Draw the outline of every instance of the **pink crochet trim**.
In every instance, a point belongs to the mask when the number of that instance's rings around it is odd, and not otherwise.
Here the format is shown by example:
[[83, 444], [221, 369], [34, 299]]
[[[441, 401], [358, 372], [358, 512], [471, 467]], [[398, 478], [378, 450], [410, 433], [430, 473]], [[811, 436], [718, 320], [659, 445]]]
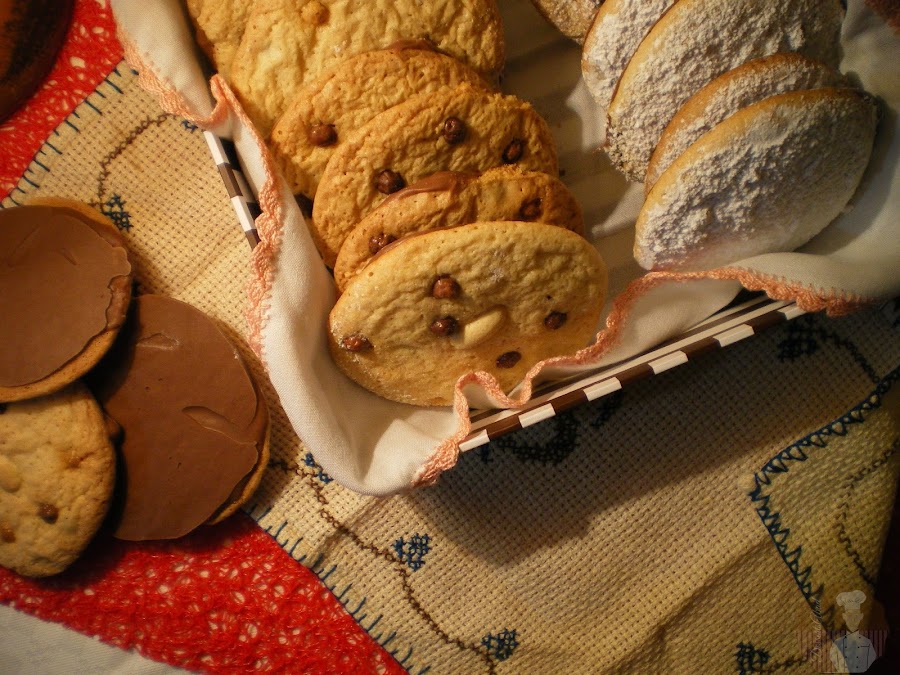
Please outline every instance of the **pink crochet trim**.
[[752, 291], [762, 291], [775, 300], [793, 301], [802, 309], [808, 312], [824, 311], [832, 316], [848, 314], [875, 300], [840, 292], [834, 289], [827, 291], [801, 285], [786, 279], [761, 274], [745, 268], [727, 267], [709, 271], [684, 273], [670, 272], [651, 272], [635, 280], [615, 299], [604, 330], [597, 334], [595, 343], [573, 355], [556, 357], [540, 362], [529, 370], [517, 395], [509, 398], [501, 389], [496, 379], [486, 372], [469, 373], [456, 382], [454, 397], [454, 410], [459, 420], [457, 431], [449, 438], [443, 441], [415, 478], [414, 486], [432, 484], [441, 473], [453, 467], [458, 460], [460, 443], [467, 437], [471, 428], [468, 404], [462, 389], [475, 382], [502, 408], [517, 408], [527, 404], [532, 397], [534, 380], [546, 367], [559, 366], [586, 365], [597, 361], [619, 342], [626, 321], [636, 301], [650, 290], [666, 283], [709, 279], [740, 282], [743, 287]]

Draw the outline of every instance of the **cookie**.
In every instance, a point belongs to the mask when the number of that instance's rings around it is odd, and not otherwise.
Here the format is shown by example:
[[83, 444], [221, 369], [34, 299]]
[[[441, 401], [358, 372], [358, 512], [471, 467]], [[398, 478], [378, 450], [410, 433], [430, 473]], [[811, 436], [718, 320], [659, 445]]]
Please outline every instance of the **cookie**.
[[254, 0], [187, 0], [186, 4], [189, 16], [195, 28], [197, 42], [217, 71], [228, 78], [234, 57], [244, 32]]
[[409, 234], [481, 221], [505, 220], [542, 222], [567, 228], [579, 234], [584, 234], [583, 211], [574, 196], [559, 179], [544, 173], [523, 171], [515, 167], [498, 167], [480, 175], [455, 172], [441, 172], [425, 178], [389, 196], [352, 231], [341, 247], [334, 270], [334, 278], [339, 289], [343, 290], [350, 281], [382, 247]]
[[588, 345], [596, 333], [607, 285], [607, 270], [597, 250], [584, 238], [563, 228], [535, 222], [483, 222], [432, 231], [407, 237], [384, 249], [346, 288], [329, 316], [329, 347], [336, 363], [352, 380], [383, 397], [403, 403], [426, 406], [451, 405], [457, 379], [468, 372], [485, 371], [495, 376], [505, 392], [514, 387], [537, 362], [558, 355], [571, 354]]
[[582, 44], [596, 14], [604, 0], [532, 0], [533, 4], [544, 17], [567, 37], [572, 39], [579, 44]]
[[606, 0], [598, 10], [584, 40], [581, 63], [584, 83], [604, 114], [612, 100], [615, 89], [625, 69], [644, 37], [676, 0]]
[[4, 120], [18, 109], [39, 87], [53, 67], [57, 55], [64, 41], [71, 18], [74, 4], [73, 0], [33, 0], [26, 2], [19, 0], [0, 0], [0, 121]]
[[719, 76], [697, 92], [683, 105], [664, 131], [649, 163], [644, 187], [648, 192], [668, 166], [695, 141], [721, 121], [740, 109], [770, 96], [788, 92], [826, 87], [847, 86], [846, 79], [837, 71], [827, 65], [795, 53], [781, 53], [751, 61]]
[[639, 46], [620, 79], [608, 111], [606, 149], [614, 165], [631, 180], [642, 181], [652, 154], [664, 129], [687, 99], [715, 77], [752, 59], [780, 52], [798, 52], [836, 68], [839, 58], [839, 35], [844, 12], [840, 0], [798, 0], [791, 2], [776, 0], [679, 0], [659, 20]]
[[546, 123], [528, 103], [517, 98], [463, 86], [413, 98], [378, 115], [353, 133], [328, 161], [314, 204], [311, 231], [325, 263], [333, 267], [341, 245], [354, 226], [389, 195], [420, 179], [440, 171], [482, 172], [490, 168], [507, 164], [558, 176], [558, 162], [554, 140]]
[[269, 447], [269, 417], [266, 404], [236, 348], [208, 316], [188, 304], [162, 296], [146, 295], [135, 298], [129, 319], [116, 346], [91, 374], [90, 383], [106, 412], [124, 431], [120, 449], [123, 471], [121, 508], [115, 512], [114, 536], [127, 540], [175, 539], [205, 523], [217, 521], [234, 510], [253, 493], [267, 462]]
[[871, 154], [877, 122], [877, 109], [872, 97], [853, 89], [824, 88], [776, 95], [737, 111], [700, 138], [672, 163], [651, 189], [636, 222], [634, 256], [645, 269], [697, 270], [721, 266], [764, 253], [793, 250], [815, 236], [844, 210], [860, 181]]
[[100, 407], [85, 386], [78, 382], [50, 395], [25, 401], [0, 405], [0, 565], [25, 576], [44, 577], [62, 572], [79, 556], [101, 526], [110, 504], [115, 478], [115, 454]]
[[56, 391], [82, 376], [100, 359], [112, 343], [124, 320], [131, 295], [132, 269], [124, 243], [115, 226], [103, 216], [82, 204], [58, 200], [35, 205], [0, 210], [0, 345], [0, 402], [32, 398]]
[[482, 88], [488, 86], [476, 72], [458, 60], [425, 48], [406, 47], [368, 52], [348, 59], [324, 75], [299, 90], [273, 128], [269, 144], [283, 175], [294, 193], [313, 198], [328, 159], [352, 132], [381, 112], [414, 96], [465, 83]]
[[437, 50], [465, 62], [489, 80], [495, 79], [505, 61], [502, 22], [495, 0], [447, 0], [443, 2], [364, 0], [257, 0], [236, 54], [231, 76], [233, 85], [248, 113], [265, 136], [298, 90], [343, 60], [360, 53], [385, 48], [399, 41], [425, 39], [432, 43]]

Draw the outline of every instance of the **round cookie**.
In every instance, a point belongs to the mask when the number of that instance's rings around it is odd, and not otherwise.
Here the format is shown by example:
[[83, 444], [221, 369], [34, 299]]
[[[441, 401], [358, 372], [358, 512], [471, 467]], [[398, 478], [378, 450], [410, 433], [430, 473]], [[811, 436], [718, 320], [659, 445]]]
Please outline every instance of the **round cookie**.
[[330, 159], [321, 180], [313, 210], [311, 232], [326, 265], [333, 266], [342, 243], [351, 230], [387, 196], [420, 179], [440, 171], [482, 172], [490, 168], [507, 164], [556, 176], [559, 172], [555, 143], [547, 124], [528, 103], [517, 98], [463, 86], [415, 97], [380, 114], [358, 129]]
[[696, 270], [718, 267], [764, 253], [793, 250], [817, 234], [842, 212], [857, 188], [871, 154], [877, 122], [877, 108], [872, 97], [853, 89], [823, 89], [778, 94], [738, 111], [705, 134], [671, 164], [651, 190], [637, 218], [634, 251], [637, 262], [646, 269]]
[[176, 539], [206, 522], [216, 522], [235, 510], [255, 489], [268, 460], [269, 418], [266, 404], [235, 347], [208, 316], [188, 304], [162, 296], [147, 295], [135, 297], [132, 310], [120, 339], [107, 357], [91, 374], [91, 384], [106, 412], [124, 431], [120, 449], [123, 471], [121, 511], [117, 510], [114, 535], [122, 540]]
[[97, 362], [111, 345], [125, 318], [131, 295], [132, 269], [123, 239], [111, 222], [83, 204], [58, 200], [35, 205], [0, 210], [0, 318], [0, 402], [34, 398], [57, 390], [79, 378]]
[[606, 0], [599, 9], [584, 40], [582, 55], [582, 72], [585, 85], [604, 113], [612, 100], [614, 91], [625, 69], [641, 42], [653, 26], [676, 0]]
[[233, 59], [242, 38], [254, 0], [187, 0], [186, 4], [188, 13], [195, 28], [197, 42], [219, 73], [228, 78]]
[[578, 43], [582, 44], [596, 14], [605, 0], [532, 0], [533, 4], [543, 16], [566, 36]]
[[0, 0], [0, 121], [5, 119], [19, 108], [39, 87], [52, 68], [58, 53], [64, 41], [71, 18], [74, 4], [73, 0]]
[[631, 180], [643, 181], [650, 158], [664, 129], [687, 99], [716, 76], [755, 58], [779, 52], [799, 52], [836, 68], [839, 58], [839, 36], [844, 13], [840, 0], [796, 0], [790, 3], [779, 0], [679, 0], [662, 16], [639, 46], [620, 79], [608, 111], [606, 149], [614, 165]]
[[80, 555], [101, 525], [109, 507], [115, 479], [115, 454], [100, 407], [82, 383], [74, 383], [54, 394], [16, 403], [0, 404], [0, 565], [25, 576], [44, 577], [62, 572]]
[[334, 361], [351, 379], [382, 397], [404, 403], [427, 406], [451, 405], [457, 378], [471, 371], [485, 371], [495, 376], [505, 392], [514, 387], [537, 362], [558, 355], [571, 354], [587, 346], [596, 333], [607, 286], [607, 270], [597, 250], [581, 236], [562, 228], [534, 222], [483, 222], [427, 232], [407, 237], [384, 249], [347, 287], [330, 314], [328, 340]]
[[650, 161], [645, 179], [645, 188], [647, 193], [670, 164], [696, 140], [726, 118], [740, 109], [771, 96], [792, 91], [829, 87], [847, 86], [846, 80], [839, 72], [824, 64], [795, 53], [780, 53], [751, 61], [721, 75], [702, 88], [683, 105], [664, 131]]
[[441, 172], [425, 178], [391, 195], [355, 227], [341, 247], [334, 270], [334, 278], [339, 289], [343, 290], [350, 281], [382, 247], [407, 235], [434, 229], [482, 221], [532, 221], [561, 226], [580, 234], [584, 233], [583, 211], [574, 196], [559, 179], [544, 173], [523, 171], [515, 167], [498, 167], [480, 175], [455, 172]]
[[380, 113], [415, 96], [466, 83], [476, 87], [488, 86], [477, 73], [461, 61], [425, 48], [401, 47], [364, 53], [350, 58], [298, 91], [273, 129], [270, 139], [270, 146], [286, 180], [294, 193], [313, 198], [328, 160], [352, 132]]
[[495, 80], [505, 60], [502, 21], [495, 0], [449, 0], [442, 2], [422, 2], [418, 0], [399, 0], [395, 2], [375, 2], [371, 0], [256, 0], [232, 67], [232, 82], [248, 113], [265, 136], [299, 89], [344, 59], [363, 52], [385, 48], [402, 40], [427, 39], [439, 51], [465, 62], [489, 80]]

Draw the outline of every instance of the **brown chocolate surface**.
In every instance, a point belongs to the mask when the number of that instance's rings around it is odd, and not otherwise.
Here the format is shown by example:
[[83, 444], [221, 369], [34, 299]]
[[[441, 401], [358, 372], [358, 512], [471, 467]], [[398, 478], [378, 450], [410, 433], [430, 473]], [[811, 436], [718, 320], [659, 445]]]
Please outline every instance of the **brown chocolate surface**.
[[168, 539], [182, 536], [208, 520], [228, 500], [254, 469], [266, 438], [268, 411], [235, 347], [206, 315], [188, 304], [160, 296], [147, 295], [134, 298], [131, 313], [114, 349], [95, 371], [91, 381], [96, 395], [104, 409], [123, 429], [121, 452], [124, 492], [114, 536], [128, 540]]
[[131, 266], [122, 241], [116, 234], [77, 211], [63, 207], [25, 206], [0, 211], [0, 374], [0, 386], [16, 387], [35, 383], [49, 376], [81, 353], [93, 338], [121, 324], [130, 295]]
[[417, 194], [429, 192], [440, 192], [452, 190], [463, 185], [476, 178], [478, 175], [452, 171], [441, 171], [425, 177], [398, 191], [394, 192], [384, 199], [379, 206], [388, 203], [404, 199]]

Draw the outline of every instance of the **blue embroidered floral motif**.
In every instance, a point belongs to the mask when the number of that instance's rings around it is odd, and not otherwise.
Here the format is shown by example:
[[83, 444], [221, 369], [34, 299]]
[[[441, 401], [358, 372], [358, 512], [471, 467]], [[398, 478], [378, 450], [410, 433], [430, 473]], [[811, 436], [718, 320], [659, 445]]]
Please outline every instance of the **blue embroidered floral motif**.
[[316, 463], [311, 453], [307, 452], [304, 458], [304, 464], [308, 467], [316, 469], [316, 478], [325, 484], [331, 483], [333, 479]]
[[115, 194], [108, 200], [107, 200], [101, 209], [103, 214], [112, 220], [118, 229], [128, 231], [132, 228], [132, 224], [130, 220], [130, 213], [125, 210], [125, 202], [119, 194]]
[[556, 465], [560, 464], [575, 450], [579, 427], [579, 422], [570, 414], [562, 414], [552, 418], [533, 430], [538, 437], [526, 444], [522, 442], [524, 436], [518, 433], [496, 439], [492, 444], [501, 449], [510, 450], [521, 462], [533, 462]]
[[519, 645], [517, 638], [517, 630], [512, 630], [504, 629], [496, 635], [490, 633], [482, 638], [481, 642], [491, 656], [499, 661], [503, 661], [509, 658]]
[[186, 129], [192, 133], [198, 129], [198, 125], [194, 124], [187, 120], [182, 120], [181, 125]]
[[804, 356], [809, 356], [816, 353], [821, 347], [809, 327], [798, 321], [797, 322], [789, 324], [787, 329], [788, 335], [786, 338], [778, 343], [778, 358], [782, 361], [791, 361], [796, 360]]
[[880, 380], [878, 375], [853, 341], [846, 339], [834, 331], [826, 328], [818, 323], [814, 315], [808, 315], [795, 319], [786, 325], [787, 337], [778, 344], [779, 351], [778, 358], [782, 361], [790, 361], [815, 354], [821, 347], [822, 343], [829, 343], [836, 347], [847, 351], [872, 382], [876, 383]]
[[739, 643], [737, 646], [737, 651], [735, 655], [738, 671], [741, 675], [745, 675], [748, 673], [761, 672], [766, 664], [769, 660], [769, 653], [763, 649], [758, 649], [751, 643]]
[[426, 534], [423, 535], [413, 534], [408, 541], [402, 537], [394, 542], [393, 547], [399, 559], [414, 571], [420, 569], [425, 563], [424, 556], [430, 552], [430, 537]]

